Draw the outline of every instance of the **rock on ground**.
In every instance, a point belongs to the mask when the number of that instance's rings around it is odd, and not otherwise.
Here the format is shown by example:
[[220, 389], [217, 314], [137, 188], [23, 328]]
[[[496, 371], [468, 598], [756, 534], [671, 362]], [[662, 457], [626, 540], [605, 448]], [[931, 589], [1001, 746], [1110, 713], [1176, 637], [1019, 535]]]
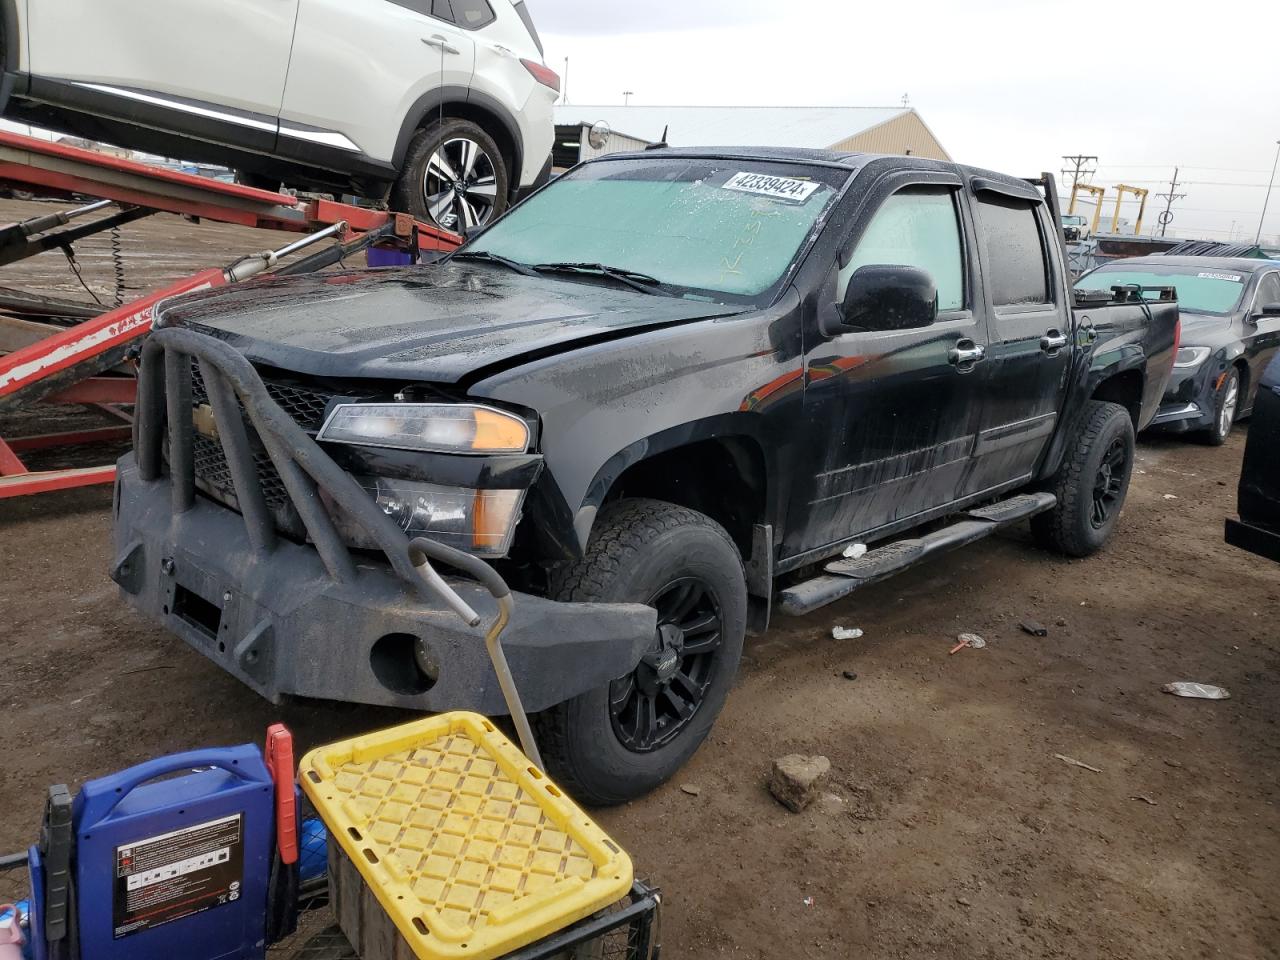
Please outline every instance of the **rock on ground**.
[[794, 812], [801, 812], [814, 799], [830, 770], [830, 762], [826, 756], [807, 756], [792, 754], [775, 760], [768, 785], [771, 792], [776, 799]]

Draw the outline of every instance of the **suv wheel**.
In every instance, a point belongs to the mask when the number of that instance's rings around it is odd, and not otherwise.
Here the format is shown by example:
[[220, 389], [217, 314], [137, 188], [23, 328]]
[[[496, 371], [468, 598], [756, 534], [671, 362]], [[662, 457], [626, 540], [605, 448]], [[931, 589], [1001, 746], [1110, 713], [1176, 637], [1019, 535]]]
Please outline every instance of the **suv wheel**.
[[1206, 440], [1210, 445], [1217, 446], [1223, 445], [1230, 433], [1235, 422], [1239, 404], [1240, 382], [1239, 369], [1232, 367], [1214, 395], [1214, 424], [1205, 435]]
[[584, 558], [559, 577], [558, 600], [642, 603], [656, 607], [659, 624], [651, 646], [635, 669], [606, 685], [552, 708], [535, 718], [539, 744], [551, 776], [581, 801], [597, 805], [615, 804], [639, 797], [671, 777], [691, 756], [706, 737], [727, 696], [739, 664], [745, 632], [747, 601], [744, 571], [737, 548], [723, 528], [702, 513], [654, 500], [626, 500], [608, 507], [599, 518]]
[[1073, 557], [1083, 557], [1092, 554], [1104, 545], [1114, 530], [1126, 495], [1134, 463], [1135, 441], [1132, 420], [1124, 407], [1114, 403], [1092, 400], [1086, 406], [1051, 488], [1058, 498], [1054, 509], [1032, 518], [1032, 531], [1042, 544]]
[[411, 138], [399, 177], [392, 190], [391, 201], [393, 209], [410, 213], [417, 219], [456, 233], [484, 224], [506, 210], [510, 172], [497, 145], [483, 129], [469, 121], [447, 117], [429, 124]]

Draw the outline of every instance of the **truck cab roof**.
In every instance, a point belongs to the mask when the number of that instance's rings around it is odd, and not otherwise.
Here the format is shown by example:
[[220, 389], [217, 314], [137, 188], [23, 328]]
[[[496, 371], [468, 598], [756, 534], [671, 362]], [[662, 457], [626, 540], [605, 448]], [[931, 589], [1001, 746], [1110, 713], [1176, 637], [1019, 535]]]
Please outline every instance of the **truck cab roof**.
[[929, 169], [952, 172], [965, 179], [1006, 186], [1029, 196], [1033, 188], [1026, 180], [987, 169], [917, 156], [841, 151], [807, 148], [758, 146], [714, 147], [682, 147], [676, 148], [657, 146], [641, 151], [621, 152], [593, 159], [586, 163], [597, 163], [620, 159], [635, 159], [660, 155], [666, 157], [717, 158], [800, 163], [842, 167], [855, 172], [878, 160], [892, 160], [896, 166], [914, 169]]

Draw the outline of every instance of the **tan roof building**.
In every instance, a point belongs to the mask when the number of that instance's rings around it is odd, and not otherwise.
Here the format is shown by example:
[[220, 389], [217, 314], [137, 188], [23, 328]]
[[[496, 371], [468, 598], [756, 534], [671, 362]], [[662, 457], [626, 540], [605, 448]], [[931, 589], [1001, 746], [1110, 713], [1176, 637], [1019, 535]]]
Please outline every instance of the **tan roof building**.
[[[556, 125], [584, 125], [588, 127], [601, 120], [617, 131], [625, 131], [627, 142], [639, 137], [654, 143], [662, 138], [664, 129], [670, 146], [780, 146], [921, 156], [944, 160], [952, 159], [914, 108], [902, 107], [631, 106], [559, 104], [555, 108]], [[616, 149], [630, 148], [620, 144]]]

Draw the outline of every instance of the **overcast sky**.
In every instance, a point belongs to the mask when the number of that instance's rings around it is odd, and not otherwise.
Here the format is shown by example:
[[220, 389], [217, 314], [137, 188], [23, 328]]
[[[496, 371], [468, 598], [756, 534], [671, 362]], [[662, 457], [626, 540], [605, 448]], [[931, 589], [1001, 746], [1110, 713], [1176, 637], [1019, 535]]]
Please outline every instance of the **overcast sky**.
[[[604, 0], [527, 0], [545, 45], [548, 64], [560, 72], [569, 57], [568, 98], [574, 104], [618, 104], [627, 89], [634, 105], [897, 105], [905, 94], [955, 160], [1022, 175], [1061, 169], [1064, 154], [1092, 154], [1100, 157], [1092, 183], [1108, 187], [1118, 182], [1152, 188], [1144, 234], [1155, 224], [1155, 192], [1164, 191], [1177, 164], [1186, 198], [1175, 202], [1172, 232], [1215, 238], [1253, 239], [1280, 136], [1280, 2], [1245, 0], [1219, 5], [1124, 0], [1076, 5], [1040, 0], [919, 0], [875, 5], [841, 0], [778, 3], [759, 0], [649, 0], [640, 4]], [[1274, 240], [1280, 235], [1280, 195], [1275, 191], [1262, 232]], [[1132, 219], [1138, 205], [1127, 201], [1121, 214]]]

